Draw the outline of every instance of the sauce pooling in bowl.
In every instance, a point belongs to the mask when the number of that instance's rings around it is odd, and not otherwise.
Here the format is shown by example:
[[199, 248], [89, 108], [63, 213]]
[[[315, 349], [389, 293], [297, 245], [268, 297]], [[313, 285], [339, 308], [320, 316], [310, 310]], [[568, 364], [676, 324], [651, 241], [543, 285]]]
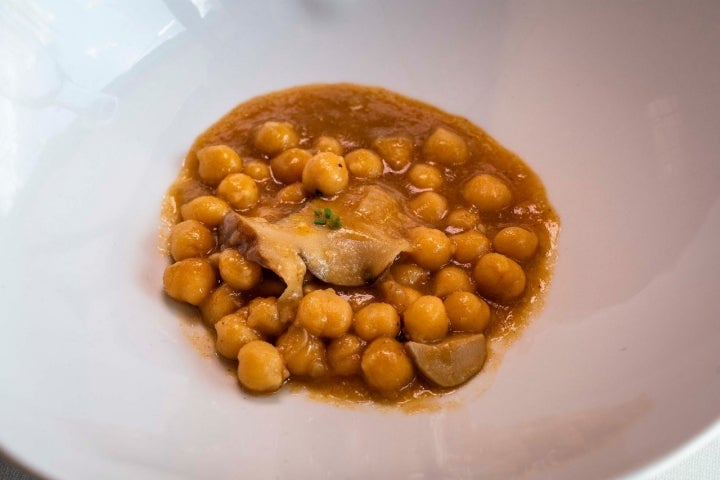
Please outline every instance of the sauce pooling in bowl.
[[272, 393], [287, 383], [301, 384], [331, 398], [396, 403], [443, 393], [463, 384], [483, 370], [488, 341], [518, 332], [547, 290], [554, 261], [559, 221], [536, 174], [521, 160], [468, 121], [383, 89], [346, 84], [303, 86], [258, 97], [236, 107], [196, 140], [165, 200], [169, 252], [173, 263], [164, 271], [164, 289], [171, 298], [197, 306], [205, 323], [215, 332], [217, 354], [237, 363], [238, 382], [249, 392]]

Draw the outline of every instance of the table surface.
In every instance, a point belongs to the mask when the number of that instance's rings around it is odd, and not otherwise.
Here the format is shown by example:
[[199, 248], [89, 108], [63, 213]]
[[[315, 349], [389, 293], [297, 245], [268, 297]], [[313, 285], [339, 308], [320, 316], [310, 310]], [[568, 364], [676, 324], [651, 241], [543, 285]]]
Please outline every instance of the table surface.
[[[720, 435], [703, 447], [684, 458], [679, 459], [677, 463], [669, 466], [662, 472], [654, 476], [648, 478], [645, 480], [704, 480], [716, 478], [720, 478]], [[0, 458], [0, 480], [39, 480], [37, 477], [26, 472]]]

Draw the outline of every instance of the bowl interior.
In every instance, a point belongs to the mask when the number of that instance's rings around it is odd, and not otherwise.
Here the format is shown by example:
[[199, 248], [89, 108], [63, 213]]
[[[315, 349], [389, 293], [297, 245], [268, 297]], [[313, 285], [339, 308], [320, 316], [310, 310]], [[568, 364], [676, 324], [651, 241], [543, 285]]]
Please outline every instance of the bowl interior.
[[[13, 42], [0, 104], [0, 296], [5, 314], [0, 350], [0, 410], [0, 446], [42, 474], [68, 478], [123, 477], [295, 476], [311, 472], [318, 476], [445, 477], [604, 478], [629, 472], [662, 458], [715, 423], [720, 413], [720, 330], [716, 325], [720, 307], [713, 299], [720, 277], [715, 238], [720, 233], [719, 86], [717, 3], [551, 3], [407, 2], [305, 0], [296, 2], [129, 2], [124, 6], [56, 7], [48, 0], [31, 13], [12, 5], [0, 9], [4, 23], [15, 13], [34, 19], [6, 30]], [[193, 138], [234, 105], [257, 94], [304, 83], [336, 81], [380, 85], [468, 118], [522, 157], [541, 177], [562, 220], [559, 259], [547, 305], [495, 369], [445, 400], [446, 408], [414, 415], [366, 406], [339, 408], [288, 392], [272, 398], [246, 398], [220, 364], [194, 349], [187, 337], [188, 312], [165, 302], [160, 287], [165, 261], [156, 249], [160, 202]]]

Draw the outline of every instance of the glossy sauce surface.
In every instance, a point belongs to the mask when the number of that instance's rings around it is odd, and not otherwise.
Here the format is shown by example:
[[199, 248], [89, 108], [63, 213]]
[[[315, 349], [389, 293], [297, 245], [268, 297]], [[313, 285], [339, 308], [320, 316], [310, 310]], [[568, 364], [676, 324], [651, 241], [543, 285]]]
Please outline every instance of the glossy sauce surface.
[[[490, 307], [490, 321], [484, 332], [487, 339], [513, 339], [541, 305], [549, 284], [555, 259], [559, 219], [549, 202], [540, 179], [520, 158], [501, 146], [486, 133], [466, 120], [443, 112], [435, 108], [382, 89], [346, 84], [299, 87], [255, 98], [236, 107], [197, 139], [186, 156], [185, 163], [164, 204], [164, 223], [168, 230], [182, 220], [179, 208], [197, 196], [218, 194], [216, 189], [203, 183], [199, 177], [197, 152], [208, 146], [227, 145], [243, 158], [244, 172], [256, 161], [268, 166], [275, 155], [258, 148], [254, 140], [257, 130], [266, 122], [289, 122], [299, 135], [299, 148], [317, 153], [318, 137], [331, 137], [341, 144], [343, 156], [359, 148], [376, 150], [378, 139], [403, 137], [410, 140], [412, 147], [410, 164], [398, 166], [383, 158], [383, 173], [379, 178], [363, 179], [350, 175], [349, 188], [376, 184], [399, 195], [405, 215], [418, 225], [440, 230], [449, 236], [468, 230], [480, 232], [491, 241], [506, 227], [518, 227], [533, 233], [538, 245], [530, 258], [519, 262], [526, 277], [526, 283], [521, 295], [509, 300], [475, 291]], [[330, 373], [316, 378], [291, 377], [289, 382], [310, 389], [324, 399], [405, 403], [445, 393], [449, 390], [433, 385], [416, 372], [414, 380], [400, 391], [391, 394], [370, 389], [360, 374], [346, 377]], [[332, 288], [351, 305], [354, 312], [374, 301], [383, 301], [386, 297], [380, 286], [384, 281], [392, 281], [403, 266], [417, 267], [411, 252], [403, 252], [383, 275], [370, 285], [358, 286], [328, 285], [307, 275], [305, 283], [313, 288]], [[305, 192], [305, 201], [298, 203], [279, 203], [278, 195], [286, 186], [271, 172], [270, 177], [256, 181], [260, 195], [256, 204], [240, 212], [243, 216], [264, 218], [274, 222], [293, 214], [322, 192]], [[508, 186], [512, 194], [512, 203], [495, 211], [484, 211], [468, 203], [463, 190], [468, 181], [481, 174], [490, 174]], [[433, 161], [423, 148], [429, 136], [439, 127], [454, 132], [465, 140], [469, 160], [451, 166]], [[275, 274], [264, 268], [262, 283], [251, 290], [233, 293], [239, 307], [246, 305], [255, 297], [279, 296], [285, 285]], [[445, 198], [448, 207], [430, 222], [412, 208], [412, 200], [428, 190]], [[419, 163], [434, 166], [442, 175], [441, 185], [424, 189], [412, 184], [410, 170]], [[413, 282], [413, 288], [423, 295], [432, 295], [437, 268]], [[477, 220], [470, 229], [449, 220], [452, 210], [469, 211]], [[464, 270], [471, 279], [476, 259], [464, 263], [454, 257], [447, 264]], [[216, 248], [208, 254], [210, 259], [225, 247], [216, 235]], [[403, 342], [408, 338], [402, 329], [397, 338]], [[327, 347], [330, 339], [321, 339]]]

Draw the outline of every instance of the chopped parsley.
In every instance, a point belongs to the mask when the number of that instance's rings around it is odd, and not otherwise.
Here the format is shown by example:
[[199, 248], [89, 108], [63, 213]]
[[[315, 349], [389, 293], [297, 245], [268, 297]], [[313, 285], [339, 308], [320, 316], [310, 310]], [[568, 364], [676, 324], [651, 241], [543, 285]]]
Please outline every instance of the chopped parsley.
[[342, 226], [340, 218], [337, 214], [333, 213], [331, 209], [326, 207], [324, 210], [314, 210], [314, 225], [324, 225], [333, 230], [341, 228]]

